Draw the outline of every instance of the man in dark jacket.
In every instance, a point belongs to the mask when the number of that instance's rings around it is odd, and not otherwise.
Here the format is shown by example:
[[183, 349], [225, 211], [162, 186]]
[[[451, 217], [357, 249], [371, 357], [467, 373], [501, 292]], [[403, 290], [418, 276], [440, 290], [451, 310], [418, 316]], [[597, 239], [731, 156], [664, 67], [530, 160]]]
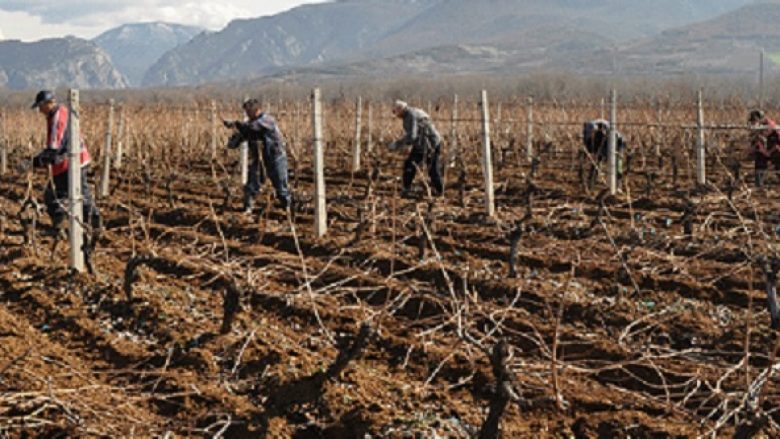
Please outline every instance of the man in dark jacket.
[[[585, 149], [588, 155], [591, 166], [588, 178], [588, 186], [591, 187], [595, 184], [598, 170], [602, 162], [608, 162], [608, 151], [610, 124], [609, 121], [602, 119], [595, 119], [584, 123], [583, 128], [583, 141]], [[616, 131], [616, 163], [618, 179], [622, 178], [623, 169], [622, 168], [622, 155], [626, 146], [622, 135]]]
[[752, 129], [750, 134], [752, 152], [755, 163], [755, 183], [756, 187], [763, 187], [765, 175], [768, 169], [769, 163], [773, 165], [775, 172], [780, 171], [780, 136], [778, 132], [778, 128], [775, 121], [769, 118], [760, 110], [754, 110], [750, 112], [748, 120], [749, 125]]
[[392, 151], [407, 145], [412, 145], [411, 151], [404, 164], [403, 181], [403, 194], [407, 196], [411, 193], [411, 188], [418, 166], [422, 166], [423, 161], [427, 165], [432, 191], [436, 197], [443, 193], [443, 186], [440, 160], [441, 138], [434, 126], [430, 116], [423, 111], [409, 106], [404, 101], [396, 101], [393, 107], [393, 114], [397, 117], [402, 119], [405, 132], [405, 136], [389, 145]]
[[[47, 90], [42, 90], [36, 96], [32, 108], [37, 110], [46, 118], [47, 128], [47, 139], [45, 148], [33, 158], [31, 165], [35, 168], [45, 168], [49, 169], [51, 177], [44, 194], [44, 201], [55, 233], [58, 233], [67, 214], [64, 208], [68, 199], [68, 150], [70, 142], [69, 121], [70, 115], [68, 107], [58, 104], [53, 93]], [[85, 221], [94, 226], [98, 224], [98, 211], [93, 202], [87, 180], [87, 171], [91, 159], [83, 138], [80, 139], [81, 181], [83, 200], [83, 217]]]
[[[262, 112], [258, 99], [249, 99], [244, 102], [243, 107], [248, 120], [244, 122], [238, 121], [223, 121], [225, 126], [236, 130], [227, 147], [237, 148], [243, 139], [248, 143], [250, 159], [248, 180], [244, 188], [244, 209], [246, 213], [251, 213], [254, 205], [254, 198], [259, 192], [267, 173], [275, 189], [278, 202], [283, 209], [291, 206], [292, 196], [288, 187], [288, 164], [284, 141], [275, 119], [270, 115]], [[261, 168], [261, 157], [265, 167], [265, 174]]]

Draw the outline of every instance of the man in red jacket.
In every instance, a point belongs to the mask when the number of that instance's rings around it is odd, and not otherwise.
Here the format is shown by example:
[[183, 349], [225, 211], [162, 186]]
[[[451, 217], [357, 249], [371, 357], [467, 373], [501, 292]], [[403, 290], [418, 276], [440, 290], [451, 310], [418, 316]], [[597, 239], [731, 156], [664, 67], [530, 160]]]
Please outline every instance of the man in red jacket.
[[[69, 123], [69, 109], [65, 106], [57, 104], [54, 94], [47, 90], [42, 90], [36, 96], [32, 108], [37, 109], [46, 118], [47, 126], [47, 139], [45, 148], [33, 159], [32, 165], [36, 168], [49, 168], [51, 177], [44, 192], [44, 200], [55, 234], [62, 226], [62, 221], [68, 216], [65, 208], [68, 198], [68, 158], [67, 154], [70, 142]], [[81, 147], [81, 180], [83, 199], [83, 217], [85, 221], [94, 226], [98, 223], [98, 212], [93, 202], [87, 181], [87, 170], [90, 163], [90, 156], [83, 139], [80, 139]]]
[[762, 187], [764, 182], [765, 175], [771, 162], [776, 173], [780, 170], [780, 137], [775, 121], [769, 118], [760, 110], [754, 110], [749, 113], [748, 123], [752, 129], [751, 136], [751, 146], [752, 152], [755, 162], [755, 183], [756, 187]]

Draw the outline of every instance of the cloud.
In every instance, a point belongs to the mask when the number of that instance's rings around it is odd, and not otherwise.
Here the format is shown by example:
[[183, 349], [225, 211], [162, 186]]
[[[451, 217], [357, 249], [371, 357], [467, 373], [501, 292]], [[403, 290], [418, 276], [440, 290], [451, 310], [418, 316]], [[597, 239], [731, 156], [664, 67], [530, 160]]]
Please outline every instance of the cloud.
[[7, 37], [29, 40], [52, 36], [63, 36], [68, 33], [87, 38], [91, 38], [104, 31], [123, 24], [140, 22], [163, 21], [198, 26], [213, 30], [221, 29], [232, 19], [274, 14], [304, 3], [320, 3], [324, 0], [121, 0], [0, 0], [0, 24]]
[[76, 26], [91, 27], [104, 26], [108, 23], [115, 24], [143, 21], [170, 21], [213, 28], [224, 26], [232, 17], [246, 15], [250, 12], [234, 6], [228, 2], [212, 1], [197, 2], [193, 1], [184, 2], [169, 0], [75, 0], [63, 1], [41, 0], [3, 0], [0, 4], [0, 9], [11, 12], [22, 12], [39, 18], [43, 24], [67, 24]]
[[1, 0], [0, 10], [11, 12], [23, 12], [32, 16], [39, 17], [44, 24], [63, 24], [88, 27], [104, 26], [108, 23], [115, 24], [144, 21], [169, 21], [184, 24], [196, 25], [212, 29], [223, 28], [232, 18], [249, 17], [275, 13], [305, 3], [314, 3], [323, 1], [277, 0], [205, 0], [201, 1], [153, 0]]

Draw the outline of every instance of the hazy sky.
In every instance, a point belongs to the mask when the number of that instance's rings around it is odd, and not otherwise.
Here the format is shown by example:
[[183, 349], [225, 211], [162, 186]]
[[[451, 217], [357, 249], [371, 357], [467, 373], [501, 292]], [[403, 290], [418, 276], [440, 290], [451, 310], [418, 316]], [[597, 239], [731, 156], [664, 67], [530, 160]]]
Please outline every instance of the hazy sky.
[[0, 39], [20, 39], [24, 41], [32, 41], [44, 38], [71, 35], [87, 38], [91, 38], [106, 30], [124, 23], [151, 21], [164, 21], [201, 26], [213, 30], [217, 30], [225, 26], [232, 18], [255, 17], [274, 14], [305, 3], [318, 3], [324, 0], [0, 0]]

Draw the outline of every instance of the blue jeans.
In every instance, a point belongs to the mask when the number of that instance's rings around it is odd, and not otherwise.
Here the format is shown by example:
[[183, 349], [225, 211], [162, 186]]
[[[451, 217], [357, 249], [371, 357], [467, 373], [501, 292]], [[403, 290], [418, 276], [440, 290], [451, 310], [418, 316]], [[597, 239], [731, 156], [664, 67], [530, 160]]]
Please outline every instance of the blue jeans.
[[248, 181], [244, 188], [245, 195], [249, 200], [258, 194], [267, 174], [275, 190], [277, 199], [288, 206], [291, 201], [291, 195], [288, 186], [288, 163], [286, 154], [282, 151], [271, 151], [272, 148], [263, 146], [262, 155], [262, 161], [265, 165], [265, 169], [262, 168], [259, 154], [258, 147], [252, 147], [250, 142], [249, 152], [250, 154], [250, 162], [248, 172]]

